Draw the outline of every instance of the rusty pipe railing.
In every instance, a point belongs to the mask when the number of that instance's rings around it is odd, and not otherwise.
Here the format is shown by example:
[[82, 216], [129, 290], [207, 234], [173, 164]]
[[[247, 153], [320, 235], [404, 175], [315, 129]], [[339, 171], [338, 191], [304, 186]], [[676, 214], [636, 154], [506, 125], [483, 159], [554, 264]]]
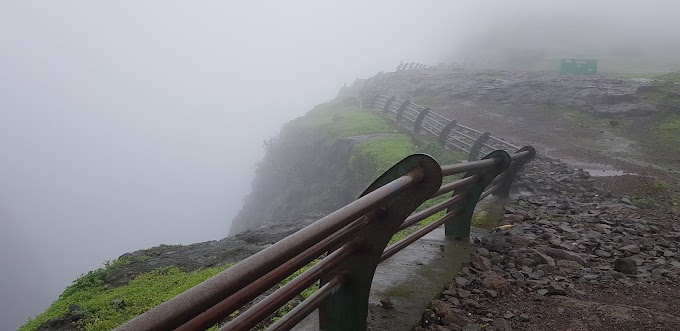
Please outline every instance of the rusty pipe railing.
[[[303, 301], [283, 317], [271, 325], [268, 330], [288, 330], [314, 310], [319, 309], [321, 330], [366, 330], [367, 298], [375, 269], [379, 263], [389, 258], [443, 224], [447, 235], [464, 240], [468, 238], [472, 213], [477, 202], [488, 194], [503, 194], [523, 165], [534, 157], [535, 151], [530, 147], [525, 147], [512, 155], [500, 150], [492, 152], [482, 160], [442, 166], [427, 155], [413, 155], [401, 161], [378, 178], [358, 199], [310, 225], [151, 310], [120, 326], [117, 330], [204, 330], [224, 321], [221, 330], [246, 330], [258, 325], [272, 313], [298, 296], [312, 284], [319, 282], [319, 290]], [[317, 263], [286, 284], [275, 290], [261, 300], [256, 299], [315, 259]], [[388, 247], [389, 240], [398, 232], [419, 224], [419, 228]], [[463, 178], [442, 185], [442, 178], [461, 174]], [[249, 307], [232, 318], [228, 317], [245, 306]], [[431, 199], [433, 204], [427, 208], [422, 204]], [[453, 195], [442, 200], [442, 196], [449, 193]]]
[[[395, 122], [412, 130], [416, 134], [425, 126], [425, 131], [437, 137], [442, 145], [460, 150], [469, 154], [469, 161], [477, 160], [480, 154], [490, 152], [497, 149], [509, 151], [519, 150], [517, 146], [497, 137], [493, 137], [490, 133], [481, 131], [450, 120], [441, 115], [434, 113], [428, 108], [393, 96], [367, 91], [364, 96], [362, 107], [366, 109], [382, 110], [384, 115], [395, 114]], [[402, 105], [406, 105], [405, 109], [398, 109]]]

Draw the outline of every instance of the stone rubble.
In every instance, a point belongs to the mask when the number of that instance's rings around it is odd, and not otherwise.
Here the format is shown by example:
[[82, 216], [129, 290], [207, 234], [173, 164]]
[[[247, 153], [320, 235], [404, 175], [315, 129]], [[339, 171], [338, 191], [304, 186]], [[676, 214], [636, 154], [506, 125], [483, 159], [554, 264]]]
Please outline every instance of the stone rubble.
[[423, 315], [421, 323], [415, 330], [503, 330], [522, 329], [522, 325], [535, 317], [523, 312], [521, 306], [507, 307], [503, 310], [490, 303], [505, 295], [511, 295], [523, 292], [539, 301], [546, 296], [577, 296], [585, 294], [584, 287], [620, 283], [628, 286], [666, 282], [677, 283], [680, 279], [680, 261], [677, 257], [680, 247], [680, 226], [669, 220], [675, 216], [657, 217], [636, 208], [628, 198], [615, 195], [598, 187], [587, 172], [572, 169], [563, 163], [538, 157], [528, 165], [522, 179], [517, 179], [515, 185], [521, 189], [516, 203], [508, 203], [500, 225], [512, 225], [506, 230], [497, 229], [485, 237], [473, 239], [479, 247], [472, 255], [469, 263]]

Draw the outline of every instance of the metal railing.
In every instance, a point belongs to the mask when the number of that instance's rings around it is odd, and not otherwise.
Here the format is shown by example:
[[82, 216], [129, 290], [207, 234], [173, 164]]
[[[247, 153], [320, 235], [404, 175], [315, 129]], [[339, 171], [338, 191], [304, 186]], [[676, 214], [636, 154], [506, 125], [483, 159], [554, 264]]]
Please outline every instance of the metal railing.
[[[513, 178], [525, 163], [534, 158], [535, 152], [532, 147], [524, 147], [511, 155], [501, 150], [494, 151], [477, 161], [441, 166], [432, 157], [422, 154], [411, 155], [393, 166], [370, 185], [358, 199], [149, 311], [120, 326], [117, 330], [204, 330], [222, 322], [221, 330], [250, 330], [318, 281], [319, 289], [276, 322], [269, 326], [268, 330], [289, 330], [314, 310], [319, 309], [319, 326], [321, 330], [366, 330], [369, 291], [377, 265], [443, 224], [447, 236], [465, 241], [469, 239], [472, 215], [478, 201], [491, 194], [503, 197], [508, 195]], [[413, 233], [388, 246], [392, 237], [400, 231], [414, 226], [425, 220], [429, 220]], [[313, 261], [317, 262], [283, 286], [276, 288], [277, 284]], [[462, 175], [461, 179], [442, 184], [444, 177]], [[252, 302], [265, 293], [270, 293], [262, 300]]]
[[401, 62], [396, 68], [396, 71], [408, 70], [415, 69], [423, 69], [428, 67], [427, 65], [415, 62], [405, 63]]
[[367, 91], [361, 103], [363, 108], [382, 112], [383, 116], [391, 118], [398, 124], [412, 130], [414, 134], [427, 133], [434, 135], [442, 145], [460, 150], [468, 153], [470, 161], [479, 159], [479, 155], [484, 155], [498, 149], [509, 151], [516, 151], [519, 147], [499, 138], [493, 136], [489, 133], [480, 131], [463, 125], [433, 112], [429, 108], [415, 104], [409, 100], [405, 100], [371, 91]]

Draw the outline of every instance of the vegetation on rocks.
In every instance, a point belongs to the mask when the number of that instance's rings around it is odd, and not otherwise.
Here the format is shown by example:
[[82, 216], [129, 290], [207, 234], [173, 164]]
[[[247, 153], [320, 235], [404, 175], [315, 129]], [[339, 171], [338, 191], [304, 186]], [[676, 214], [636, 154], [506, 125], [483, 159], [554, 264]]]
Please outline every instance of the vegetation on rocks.
[[112, 288], [105, 283], [105, 277], [115, 269], [130, 262], [126, 259], [119, 259], [112, 262], [107, 262], [104, 267], [88, 273], [75, 280], [45, 312], [30, 320], [18, 330], [23, 331], [35, 330], [50, 320], [76, 313], [83, 315], [74, 323], [78, 328], [89, 331], [110, 330], [125, 322], [226, 269], [230, 265], [185, 272], [176, 267], [165, 267], [138, 276], [126, 285]]

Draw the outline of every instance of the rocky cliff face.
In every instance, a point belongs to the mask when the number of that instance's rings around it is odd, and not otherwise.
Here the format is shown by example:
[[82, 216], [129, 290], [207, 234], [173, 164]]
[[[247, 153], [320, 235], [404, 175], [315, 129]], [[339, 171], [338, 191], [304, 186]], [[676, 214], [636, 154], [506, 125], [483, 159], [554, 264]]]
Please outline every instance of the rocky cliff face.
[[[267, 154], [258, 165], [251, 192], [242, 209], [232, 222], [230, 231], [232, 235], [274, 219], [292, 217], [309, 213], [325, 213], [335, 210], [355, 199], [370, 182], [370, 176], [363, 176], [366, 172], [373, 174], [369, 169], [355, 169], [358, 161], [356, 146], [368, 140], [386, 138], [394, 135], [386, 124], [359, 109], [359, 100], [352, 97], [341, 97], [329, 103], [316, 107], [305, 116], [297, 119], [284, 126], [279, 137], [266, 141]], [[374, 122], [362, 127], [361, 120], [368, 120]]]

